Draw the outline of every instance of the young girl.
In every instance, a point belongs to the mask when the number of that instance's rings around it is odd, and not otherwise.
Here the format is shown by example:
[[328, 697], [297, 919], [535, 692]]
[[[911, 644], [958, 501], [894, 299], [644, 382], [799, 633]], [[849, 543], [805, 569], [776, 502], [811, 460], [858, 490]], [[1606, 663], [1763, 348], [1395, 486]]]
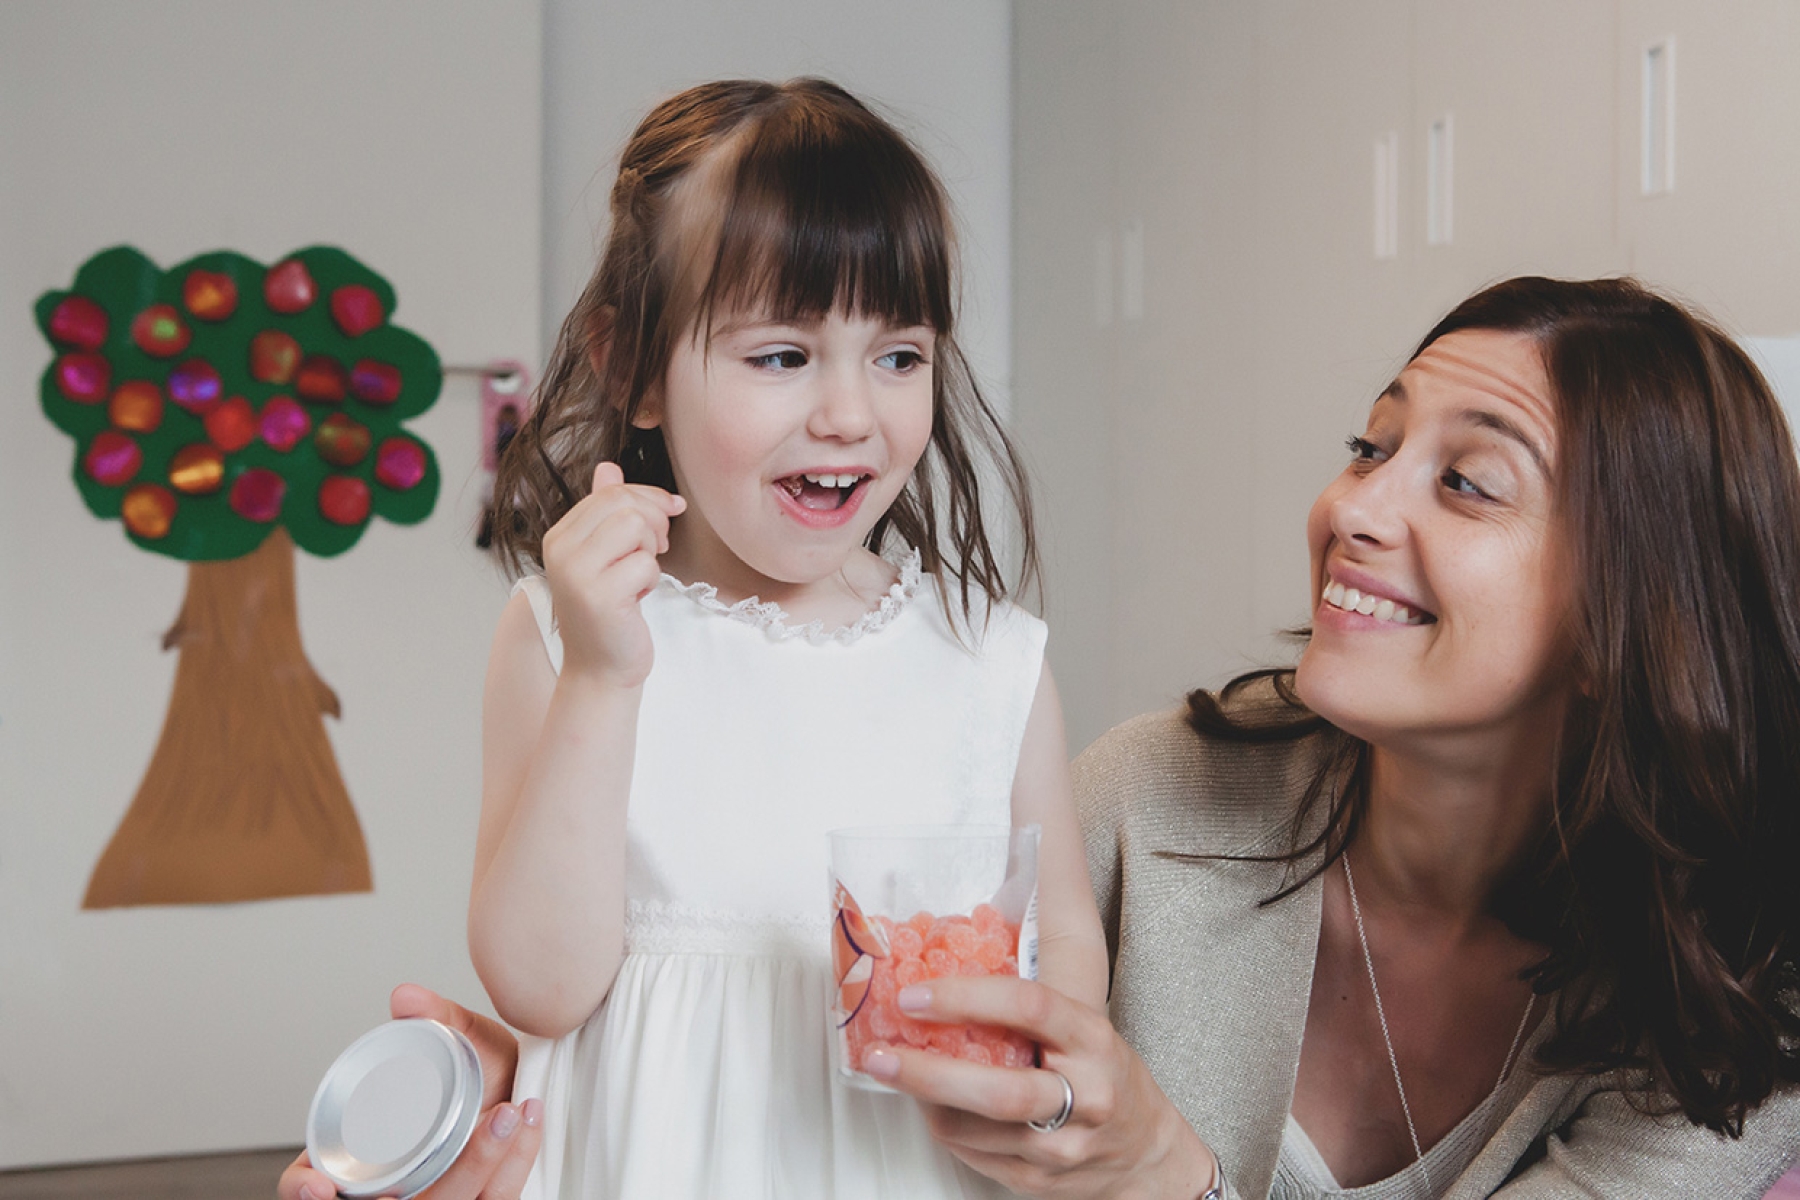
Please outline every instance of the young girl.
[[518, 498], [495, 538], [524, 577], [499, 624], [484, 701], [483, 806], [470, 915], [471, 955], [500, 1015], [530, 1035], [517, 1095], [545, 1097], [545, 1141], [533, 1185], [538, 1197], [951, 1197], [990, 1194], [992, 1187], [937, 1149], [914, 1102], [837, 1084], [828, 1057], [827, 830], [847, 825], [944, 822], [1040, 824], [1040, 976], [1095, 1007], [1104, 1003], [1106, 959], [1069, 792], [1059, 704], [1042, 656], [1043, 625], [1011, 604], [978, 484], [999, 480], [1020, 512], [1026, 571], [1035, 567], [1022, 472], [954, 343], [952, 238], [942, 186], [904, 137], [835, 85], [804, 79], [784, 85], [729, 81], [692, 88], [654, 109], [624, 149], [606, 248], [594, 277], [563, 327], [533, 416], [508, 449], [495, 494]]

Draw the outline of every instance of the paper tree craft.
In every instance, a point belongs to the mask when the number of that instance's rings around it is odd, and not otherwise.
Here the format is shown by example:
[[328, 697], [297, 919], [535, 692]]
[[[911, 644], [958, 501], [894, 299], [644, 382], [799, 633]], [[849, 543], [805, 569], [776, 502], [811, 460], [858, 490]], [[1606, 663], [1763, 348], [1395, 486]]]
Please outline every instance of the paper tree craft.
[[206, 253], [164, 272], [134, 248], [114, 247], [87, 260], [68, 291], [49, 291], [36, 302], [36, 320], [55, 352], [39, 390], [44, 415], [75, 440], [75, 485], [95, 516], [119, 519], [134, 545], [189, 563], [185, 600], [162, 645], [180, 653], [159, 744], [130, 807], [93, 872], [83, 907], [214, 902], [371, 889], [366, 846], [323, 725], [323, 714], [339, 715], [338, 698], [307, 661], [297, 624], [293, 547], [328, 557], [352, 547], [374, 516], [409, 525], [429, 515], [439, 489], [439, 471], [429, 447], [402, 427], [436, 400], [443, 378], [436, 354], [419, 336], [388, 323], [396, 300], [389, 284], [342, 250], [312, 246], [267, 267], [235, 252]]

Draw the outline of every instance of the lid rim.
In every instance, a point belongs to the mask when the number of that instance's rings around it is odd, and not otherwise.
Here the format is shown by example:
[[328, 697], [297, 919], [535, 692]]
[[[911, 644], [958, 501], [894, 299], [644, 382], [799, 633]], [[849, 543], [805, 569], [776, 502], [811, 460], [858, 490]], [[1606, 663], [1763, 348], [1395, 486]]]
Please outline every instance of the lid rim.
[[[327, 1176], [347, 1200], [385, 1195], [412, 1195], [433, 1183], [462, 1152], [479, 1118], [482, 1084], [480, 1062], [472, 1044], [459, 1031], [427, 1018], [393, 1020], [364, 1034], [339, 1055], [320, 1082], [308, 1114], [306, 1147], [313, 1166]], [[426, 1059], [438, 1072], [443, 1087], [439, 1108], [429, 1128], [404, 1155], [383, 1163], [356, 1159], [344, 1144], [342, 1120], [350, 1097], [375, 1068], [410, 1054]]]

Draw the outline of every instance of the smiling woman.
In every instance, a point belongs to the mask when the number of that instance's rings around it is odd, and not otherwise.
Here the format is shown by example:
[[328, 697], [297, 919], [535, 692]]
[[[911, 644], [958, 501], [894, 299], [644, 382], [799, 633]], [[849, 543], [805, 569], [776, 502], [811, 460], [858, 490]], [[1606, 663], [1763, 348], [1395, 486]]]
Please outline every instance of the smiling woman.
[[[1191, 694], [1187, 711], [1133, 720], [1097, 742], [1075, 765], [1093, 877], [1113, 956], [1111, 1023], [1028, 984], [956, 979], [899, 995], [901, 1008], [932, 1020], [983, 1020], [1024, 1031], [1044, 1044], [1042, 1081], [896, 1052], [874, 1072], [938, 1106], [933, 1128], [960, 1156], [1026, 1194], [1379, 1198], [1697, 1195], [1760, 1198], [1800, 1146], [1800, 903], [1790, 882], [1800, 846], [1800, 485], [1790, 434], [1770, 391], [1740, 349], [1708, 322], [1632, 282], [1516, 279], [1477, 294], [1440, 322], [1382, 396], [1309, 518], [1314, 612], [1300, 664]], [[1073, 1114], [1058, 1134], [1027, 1128], [1061, 1103], [1059, 1073], [1073, 1092]]]

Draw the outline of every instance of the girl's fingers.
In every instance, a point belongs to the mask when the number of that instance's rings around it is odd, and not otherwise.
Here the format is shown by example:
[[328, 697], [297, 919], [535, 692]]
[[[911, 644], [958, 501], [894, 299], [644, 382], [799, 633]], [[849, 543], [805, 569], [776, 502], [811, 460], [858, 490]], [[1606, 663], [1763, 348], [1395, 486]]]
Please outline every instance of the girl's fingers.
[[[517, 1200], [542, 1130], [528, 1127], [521, 1106], [505, 1102], [484, 1113], [466, 1147], [453, 1164], [437, 1182], [418, 1195], [418, 1200]], [[511, 1191], [502, 1190], [516, 1176]], [[524, 1158], [524, 1172], [518, 1170], [520, 1157]]]
[[522, 1124], [511, 1147], [494, 1172], [481, 1195], [482, 1200], [519, 1200], [536, 1158], [543, 1134], [542, 1100], [533, 1098], [521, 1104]]
[[591, 491], [596, 494], [606, 487], [623, 484], [624, 478], [622, 467], [618, 463], [610, 461], [602, 461], [596, 464], [591, 481]]
[[278, 1200], [328, 1200], [336, 1195], [335, 1189], [326, 1177], [311, 1168], [306, 1154], [302, 1152], [299, 1156], [283, 1173], [278, 1182], [277, 1192]]
[[593, 531], [621, 513], [630, 512], [640, 515], [643, 520], [665, 530], [670, 518], [663, 505], [653, 496], [641, 495], [627, 488], [615, 488], [603, 493], [591, 494], [576, 503], [544, 536], [546, 549], [558, 545], [578, 545], [591, 535]]
[[655, 489], [643, 489], [656, 496], [639, 495], [627, 489], [616, 489], [612, 494], [592, 495], [579, 502], [544, 536], [545, 561], [581, 554], [597, 533], [622, 519], [640, 520], [651, 533], [653, 554], [666, 550], [671, 515], [656, 497], [671, 501], [681, 499]]
[[633, 495], [652, 503], [660, 510], [671, 516], [676, 515], [685, 509], [686, 503], [683, 498], [653, 485], [625, 483], [622, 469], [616, 462], [604, 461], [596, 465], [591, 486], [591, 494], [599, 494], [606, 488], [622, 487]]
[[608, 569], [631, 554], [641, 550], [655, 557], [665, 535], [664, 529], [658, 527], [662, 522], [646, 519], [640, 511], [626, 510], [614, 513], [587, 534], [572, 559], [565, 556], [569, 566], [579, 573], [590, 575]]
[[641, 550], [655, 558], [667, 549], [668, 519], [659, 513], [647, 512], [633, 505], [627, 505], [599, 515], [594, 519], [561, 534], [554, 540], [546, 539], [544, 554], [546, 572], [554, 595], [564, 589], [565, 580], [584, 590], [598, 584], [603, 574], [629, 555]]
[[464, 1008], [419, 985], [407, 983], [397, 986], [390, 996], [390, 1012], [395, 1019], [428, 1018], [457, 1030], [469, 1038], [477, 1052], [483, 1071], [483, 1106], [492, 1106], [511, 1095], [518, 1053], [516, 1036], [497, 1021]]

